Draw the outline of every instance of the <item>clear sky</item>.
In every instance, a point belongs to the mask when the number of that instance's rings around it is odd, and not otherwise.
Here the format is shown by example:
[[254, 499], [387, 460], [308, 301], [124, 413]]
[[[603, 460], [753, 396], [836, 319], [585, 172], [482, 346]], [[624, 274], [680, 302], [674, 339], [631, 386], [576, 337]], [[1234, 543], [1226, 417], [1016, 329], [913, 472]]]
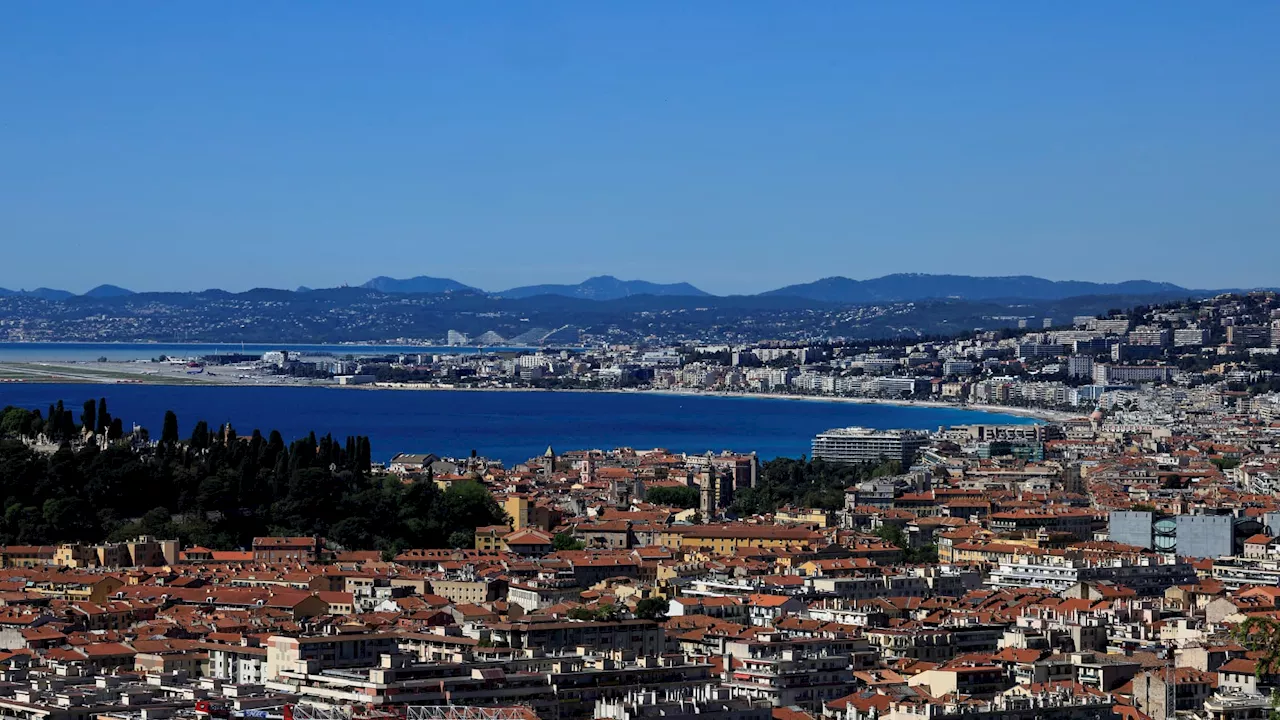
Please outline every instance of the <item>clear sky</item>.
[[712, 293], [750, 292], [837, 274], [863, 279], [893, 272], [1033, 274], [1056, 279], [1154, 279], [1196, 287], [1280, 285], [1280, 5], [1272, 1], [997, 2], [659, 2], [467, 2], [9, 2], [0, 7], [0, 287], [85, 289], [106, 281], [138, 290], [314, 286], [360, 283], [373, 276], [443, 275], [490, 290], [539, 282], [576, 282], [595, 274], [697, 284]]

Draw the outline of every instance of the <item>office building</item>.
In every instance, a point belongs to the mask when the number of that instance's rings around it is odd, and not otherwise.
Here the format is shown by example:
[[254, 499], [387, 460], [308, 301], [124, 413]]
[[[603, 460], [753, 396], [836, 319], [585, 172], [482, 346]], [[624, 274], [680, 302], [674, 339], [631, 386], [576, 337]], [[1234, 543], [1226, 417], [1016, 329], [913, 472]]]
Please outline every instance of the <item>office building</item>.
[[1179, 556], [1195, 558], [1214, 558], [1234, 555], [1245, 537], [1265, 528], [1258, 520], [1235, 518], [1229, 515], [1191, 515], [1159, 516], [1150, 512], [1126, 511], [1112, 511], [1109, 516], [1109, 537], [1112, 541], [1153, 550], [1162, 553], [1175, 553]]
[[1196, 558], [1212, 558], [1233, 555], [1235, 545], [1235, 520], [1232, 516], [1202, 515], [1180, 515], [1176, 517], [1177, 551], [1179, 555]]
[[1112, 511], [1109, 516], [1108, 536], [1111, 541], [1127, 545], [1149, 549], [1153, 549], [1153, 532], [1154, 516], [1153, 512], [1129, 511]]

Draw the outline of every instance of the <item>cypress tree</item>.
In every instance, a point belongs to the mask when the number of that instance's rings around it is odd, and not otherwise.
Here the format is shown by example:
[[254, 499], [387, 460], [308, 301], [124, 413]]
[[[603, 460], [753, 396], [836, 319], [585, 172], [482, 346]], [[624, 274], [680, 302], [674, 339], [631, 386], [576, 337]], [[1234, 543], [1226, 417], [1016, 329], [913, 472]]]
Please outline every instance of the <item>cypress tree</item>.
[[84, 431], [91, 433], [96, 432], [98, 427], [97, 418], [97, 409], [94, 400], [88, 400], [84, 402], [81, 418], [81, 425]]
[[179, 440], [179, 433], [178, 420], [175, 413], [171, 410], [167, 410], [164, 417], [162, 433], [160, 443], [167, 446], [176, 444]]
[[61, 440], [65, 442], [74, 437], [76, 433], [76, 427], [72, 413], [64, 407], [61, 401], [59, 401], [59, 431]]
[[111, 425], [112, 419], [107, 410], [107, 402], [105, 397], [99, 399], [97, 409], [96, 428], [96, 432], [100, 433], [105, 433]]

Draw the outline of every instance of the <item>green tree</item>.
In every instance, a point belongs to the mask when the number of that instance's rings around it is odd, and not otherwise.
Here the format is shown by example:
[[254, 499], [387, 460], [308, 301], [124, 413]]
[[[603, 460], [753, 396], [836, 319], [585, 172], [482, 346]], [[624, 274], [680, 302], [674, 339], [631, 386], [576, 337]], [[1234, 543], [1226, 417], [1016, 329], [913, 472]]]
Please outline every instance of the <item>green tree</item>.
[[[432, 481], [403, 484], [399, 478], [373, 475], [360, 469], [371, 455], [368, 437], [354, 437], [346, 443], [313, 433], [287, 446], [278, 431], [252, 433], [248, 441], [236, 441], [232, 429], [214, 434], [207, 423], [197, 422], [190, 443], [180, 440], [176, 415], [166, 413], [165, 442], [157, 448], [112, 444], [101, 450], [92, 443], [75, 452], [66, 442], [54, 454], [38, 454], [21, 441], [42, 415], [27, 410], [0, 409], [0, 544], [52, 544], [65, 541], [101, 542], [148, 534], [219, 548], [244, 547], [256, 536], [275, 534], [324, 536], [350, 549], [377, 549], [392, 556], [407, 548], [471, 546], [475, 527], [505, 523], [505, 514], [480, 482], [455, 483], [444, 493]], [[49, 407], [49, 432], [55, 441], [73, 439], [80, 429], [62, 403]], [[107, 437], [123, 436], [121, 418], [111, 418]], [[95, 422], [105, 413], [101, 403], [93, 402]], [[139, 508], [154, 508], [138, 519]]]
[[843, 507], [845, 489], [862, 481], [901, 473], [899, 461], [887, 461], [879, 463], [845, 464], [802, 458], [778, 458], [763, 464], [756, 487], [748, 488], [736, 493], [733, 510], [741, 515], [772, 513], [782, 506], [790, 504], [834, 510]]
[[92, 399], [84, 402], [81, 418], [81, 426], [84, 431], [92, 433], [96, 431], [97, 427], [97, 408], [96, 404]]
[[553, 548], [557, 551], [570, 551], [583, 550], [586, 544], [577, 539], [571, 534], [567, 532], [556, 533], [553, 539]]
[[208, 423], [202, 420], [197, 422], [193, 428], [192, 434], [189, 443], [191, 449], [197, 451], [203, 451], [209, 447], [211, 440]]
[[96, 416], [95, 432], [99, 434], [105, 434], [108, 430], [113, 420], [107, 410], [107, 403], [105, 398], [100, 398], [98, 402]]
[[16, 407], [6, 407], [0, 415], [0, 436], [19, 437], [28, 437], [32, 435], [35, 421], [39, 417], [39, 413]]
[[640, 600], [637, 604], [634, 613], [637, 618], [641, 619], [659, 621], [666, 619], [666, 613], [669, 606], [668, 601], [660, 597], [651, 597]]
[[684, 486], [659, 486], [645, 491], [645, 500], [656, 505], [672, 506], [686, 509], [698, 507], [700, 500], [698, 491], [692, 487]]
[[908, 542], [904, 532], [900, 526], [893, 524], [886, 524], [881, 526], [876, 530], [876, 534], [879, 538], [900, 548], [906, 548]]
[[161, 445], [172, 446], [177, 444], [179, 440], [179, 433], [178, 420], [176, 414], [171, 410], [167, 410], [164, 416], [160, 441]]

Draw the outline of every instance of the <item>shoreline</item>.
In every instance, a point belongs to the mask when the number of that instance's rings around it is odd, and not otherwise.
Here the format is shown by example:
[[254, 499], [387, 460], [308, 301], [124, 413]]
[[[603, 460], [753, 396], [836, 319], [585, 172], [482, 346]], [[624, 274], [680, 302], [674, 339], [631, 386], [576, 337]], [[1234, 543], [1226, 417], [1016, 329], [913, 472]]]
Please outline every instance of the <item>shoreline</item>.
[[1084, 413], [1073, 413], [1050, 409], [989, 405], [962, 405], [930, 400], [904, 400], [885, 398], [715, 391], [669, 389], [648, 390], [634, 389], [593, 389], [583, 388], [558, 390], [543, 388], [477, 388], [435, 385], [421, 385], [386, 383], [377, 383], [369, 385], [345, 386], [326, 386], [334, 389], [472, 392], [533, 392], [647, 394], [677, 397], [716, 397], [736, 399], [801, 401], [883, 405], [911, 408], [957, 410], [1030, 418], [1046, 421], [1061, 421], [1083, 417]]
[[[785, 394], [741, 393], [721, 391], [650, 390], [641, 392], [679, 396], [689, 395], [757, 399], [770, 399], [879, 405], [886, 405], [911, 408], [956, 410], [988, 413], [1031, 418], [1048, 421], [1061, 421], [1080, 417], [1082, 415], [1048, 409], [986, 405], [962, 405], [930, 400], [901, 400], [889, 398], [878, 398]], [[604, 391], [608, 392], [627, 392], [625, 391]]]
[[[436, 384], [378, 383], [345, 386], [315, 381], [288, 379], [267, 383], [224, 380], [219, 377], [178, 375], [148, 375], [129, 373], [132, 378], [110, 377], [95, 378], [50, 376], [24, 378], [0, 383], [0, 388], [9, 383], [24, 385], [49, 385], [60, 384], [124, 386], [150, 385], [155, 386], [273, 388], [314, 388], [340, 390], [420, 392], [428, 391], [485, 393], [549, 393], [648, 394], [672, 397], [714, 397], [734, 399], [838, 403], [977, 412], [1050, 422], [1078, 418], [1083, 414], [1048, 409], [986, 405], [962, 405], [932, 400], [908, 400], [881, 398], [669, 389], [591, 389], [587, 388], [555, 389], [524, 387], [462, 387]], [[26, 364], [58, 368], [62, 363], [39, 362]]]

